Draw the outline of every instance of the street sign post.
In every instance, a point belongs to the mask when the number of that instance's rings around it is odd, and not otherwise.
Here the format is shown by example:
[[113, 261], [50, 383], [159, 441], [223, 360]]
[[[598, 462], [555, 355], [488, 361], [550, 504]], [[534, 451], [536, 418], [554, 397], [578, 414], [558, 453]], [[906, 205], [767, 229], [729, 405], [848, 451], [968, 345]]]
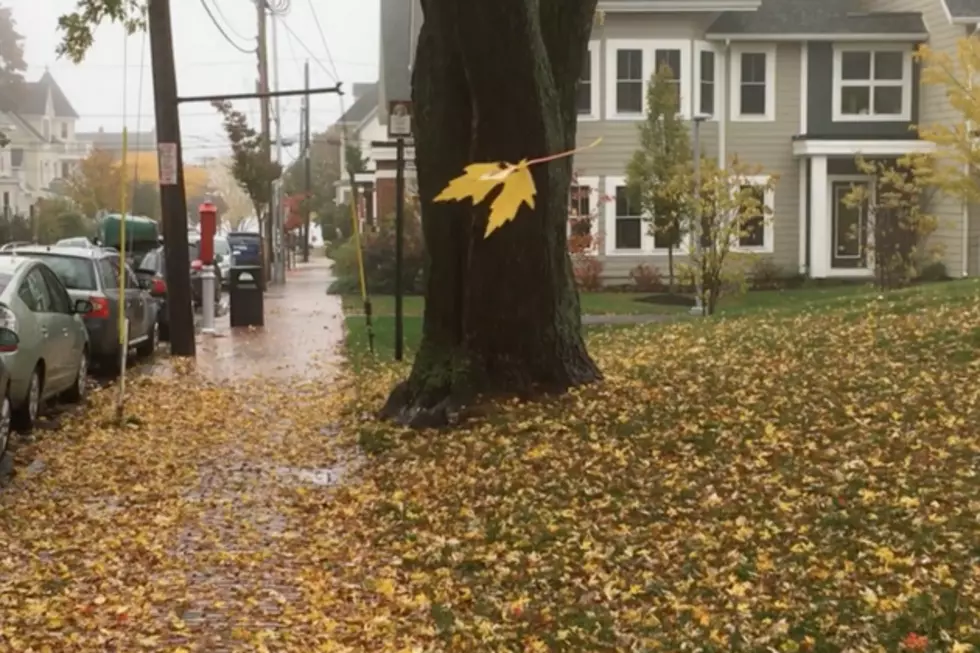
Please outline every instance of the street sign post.
[[391, 101], [389, 105], [388, 128], [389, 139], [395, 139], [396, 145], [395, 235], [395, 344], [395, 360], [400, 361], [403, 357], [403, 289], [402, 285], [403, 269], [404, 200], [405, 186], [404, 172], [405, 168], [405, 139], [412, 137], [412, 118], [411, 103], [403, 101]]

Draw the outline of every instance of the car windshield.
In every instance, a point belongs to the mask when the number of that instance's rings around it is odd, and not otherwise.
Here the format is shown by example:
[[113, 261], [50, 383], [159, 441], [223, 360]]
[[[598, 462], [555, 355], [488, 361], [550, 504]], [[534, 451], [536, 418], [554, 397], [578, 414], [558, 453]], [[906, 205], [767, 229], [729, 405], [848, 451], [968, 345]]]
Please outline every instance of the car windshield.
[[73, 256], [60, 256], [48, 254], [37, 254], [31, 253], [26, 256], [44, 262], [60, 279], [68, 290], [96, 290], [97, 286], [94, 267], [92, 260]]

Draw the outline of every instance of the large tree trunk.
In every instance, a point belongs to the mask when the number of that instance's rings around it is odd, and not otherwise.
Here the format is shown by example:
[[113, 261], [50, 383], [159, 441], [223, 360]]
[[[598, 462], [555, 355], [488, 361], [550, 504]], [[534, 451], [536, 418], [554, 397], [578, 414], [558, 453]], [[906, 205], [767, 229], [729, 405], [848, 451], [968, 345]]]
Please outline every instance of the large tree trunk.
[[424, 19], [413, 70], [417, 170], [425, 241], [430, 261], [422, 342], [409, 379], [395, 388], [381, 415], [419, 426], [443, 423], [456, 405], [481, 392], [529, 395], [549, 391], [560, 391], [601, 378], [581, 336], [581, 316], [566, 240], [571, 161], [566, 159], [533, 168], [537, 194], [535, 210], [523, 208], [515, 220], [484, 240], [487, 212], [485, 205], [472, 210], [467, 203], [433, 203], [433, 199], [470, 161], [519, 161], [574, 148], [577, 123], [576, 89], [597, 0], [423, 0]]

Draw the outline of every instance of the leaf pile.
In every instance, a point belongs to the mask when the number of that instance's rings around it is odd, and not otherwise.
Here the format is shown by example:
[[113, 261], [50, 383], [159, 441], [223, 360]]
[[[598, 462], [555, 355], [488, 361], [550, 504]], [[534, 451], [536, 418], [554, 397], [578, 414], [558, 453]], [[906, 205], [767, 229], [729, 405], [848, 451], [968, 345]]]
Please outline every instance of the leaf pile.
[[[315, 381], [219, 386], [188, 377], [140, 380], [131, 407], [144, 425], [119, 431], [101, 426], [112, 397], [94, 397], [92, 411], [38, 447], [47, 469], [0, 494], [0, 650], [29, 651], [753, 651], [967, 651], [980, 646], [980, 481], [980, 384], [980, 297], [974, 291], [942, 305], [919, 305], [907, 298], [846, 301], [817, 312], [601, 331], [589, 344], [608, 381], [542, 404], [504, 403], [452, 433], [408, 433], [365, 417], [404, 368], [373, 369], [352, 389]], [[337, 467], [355, 441], [373, 454]], [[342, 482], [324, 482], [328, 470]]]

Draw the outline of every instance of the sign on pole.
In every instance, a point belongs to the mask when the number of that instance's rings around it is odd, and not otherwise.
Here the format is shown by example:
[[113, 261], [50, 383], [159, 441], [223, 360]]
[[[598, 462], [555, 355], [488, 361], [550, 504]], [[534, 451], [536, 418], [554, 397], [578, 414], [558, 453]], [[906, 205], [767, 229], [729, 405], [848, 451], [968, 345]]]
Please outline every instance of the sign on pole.
[[159, 180], [161, 185], [166, 185], [170, 186], [177, 185], [178, 181], [177, 148], [177, 143], [161, 142], [158, 145]]
[[389, 139], [394, 139], [411, 138], [412, 134], [412, 111], [411, 102], [407, 101], [391, 101], [389, 105], [388, 128], [388, 135]]

